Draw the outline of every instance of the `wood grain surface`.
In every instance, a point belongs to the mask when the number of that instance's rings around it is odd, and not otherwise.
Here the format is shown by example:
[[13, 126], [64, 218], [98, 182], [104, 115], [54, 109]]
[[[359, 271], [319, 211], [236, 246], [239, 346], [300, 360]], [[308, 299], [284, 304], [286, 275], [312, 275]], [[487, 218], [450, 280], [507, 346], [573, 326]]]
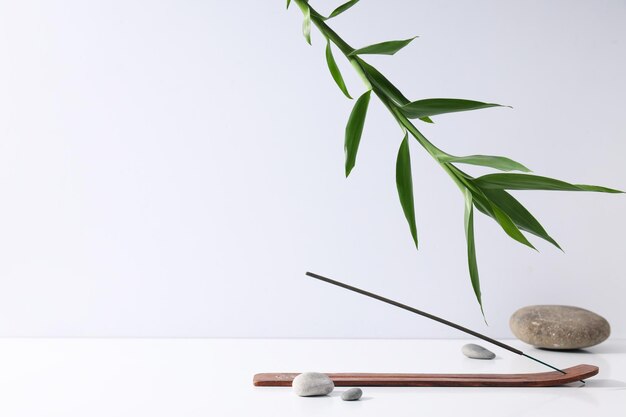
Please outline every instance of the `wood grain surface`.
[[[545, 387], [562, 385], [592, 377], [598, 373], [599, 368], [592, 365], [583, 364], [564, 369], [565, 375], [555, 371], [538, 373], [512, 374], [419, 374], [397, 373], [327, 373], [336, 386], [378, 386], [401, 387], [531, 387]], [[253, 382], [254, 386], [291, 386], [292, 381], [300, 373], [261, 373], [254, 375]]]

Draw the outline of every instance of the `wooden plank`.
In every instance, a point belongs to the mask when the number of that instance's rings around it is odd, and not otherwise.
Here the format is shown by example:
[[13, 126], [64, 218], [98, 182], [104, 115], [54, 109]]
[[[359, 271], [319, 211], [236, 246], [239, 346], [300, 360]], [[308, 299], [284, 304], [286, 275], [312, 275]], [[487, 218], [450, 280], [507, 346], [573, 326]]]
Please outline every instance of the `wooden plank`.
[[[563, 385], [585, 379], [596, 375], [599, 370], [597, 366], [583, 364], [565, 369], [565, 375], [555, 371], [538, 373], [514, 374], [419, 374], [397, 373], [326, 373], [337, 386], [377, 386], [400, 387], [524, 387], [543, 387]], [[255, 375], [252, 382], [256, 386], [290, 386], [297, 373], [260, 373]]]

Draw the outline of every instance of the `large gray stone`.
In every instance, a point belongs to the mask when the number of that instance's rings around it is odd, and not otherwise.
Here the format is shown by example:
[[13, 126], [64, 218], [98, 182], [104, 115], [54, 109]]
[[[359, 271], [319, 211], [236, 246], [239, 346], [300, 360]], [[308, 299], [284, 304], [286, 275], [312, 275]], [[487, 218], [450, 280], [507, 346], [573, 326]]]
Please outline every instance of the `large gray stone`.
[[475, 344], [467, 344], [462, 347], [462, 353], [469, 358], [476, 359], [485, 359], [487, 360], [494, 359], [496, 355], [492, 352], [485, 348], [479, 345]]
[[593, 312], [578, 307], [555, 305], [538, 305], [524, 307], [516, 311], [511, 317], [509, 323], [511, 329], [515, 336], [521, 340], [536, 347], [558, 350], [579, 349], [596, 345], [607, 339], [610, 334], [610, 326], [607, 320]]
[[333, 391], [334, 387], [334, 383], [326, 374], [315, 372], [305, 372], [295, 377], [292, 383], [292, 388], [296, 395], [305, 397], [312, 396], [321, 396], [326, 395]]

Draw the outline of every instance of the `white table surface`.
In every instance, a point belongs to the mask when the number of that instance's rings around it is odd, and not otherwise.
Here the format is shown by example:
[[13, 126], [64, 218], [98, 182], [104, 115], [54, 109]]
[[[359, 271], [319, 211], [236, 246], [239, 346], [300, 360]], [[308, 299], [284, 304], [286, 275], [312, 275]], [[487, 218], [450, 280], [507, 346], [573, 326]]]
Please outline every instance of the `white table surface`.
[[108, 416], [351, 416], [499, 416], [626, 416], [626, 341], [611, 340], [587, 351], [562, 353], [537, 350], [516, 341], [510, 343], [532, 355], [563, 368], [582, 363], [594, 364], [600, 367], [600, 375], [590, 379], [584, 387], [580, 384], [551, 388], [399, 388], [365, 387], [363, 400], [356, 402], [342, 402], [338, 395], [347, 388], [339, 387], [328, 397], [302, 398], [295, 396], [289, 388], [252, 386], [253, 373], [286, 371], [358, 372], [497, 373], [546, 371], [544, 367], [524, 358], [494, 347], [497, 358], [491, 361], [466, 359], [459, 350], [467, 340], [387, 340], [233, 339], [0, 339], [0, 416], [78, 416], [85, 417]]

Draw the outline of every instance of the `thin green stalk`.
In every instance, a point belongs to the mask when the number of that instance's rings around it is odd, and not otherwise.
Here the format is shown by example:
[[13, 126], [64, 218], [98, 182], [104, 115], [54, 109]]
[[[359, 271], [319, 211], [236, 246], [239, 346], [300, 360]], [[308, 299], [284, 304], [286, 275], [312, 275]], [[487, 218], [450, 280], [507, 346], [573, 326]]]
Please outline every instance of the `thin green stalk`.
[[465, 191], [466, 187], [457, 176], [454, 172], [455, 168], [452, 164], [440, 161], [440, 155], [448, 155], [438, 148], [427, 139], [399, 110], [395, 104], [391, 102], [378, 91], [374, 89], [375, 93], [391, 113], [402, 129], [410, 132], [411, 134], [438, 163], [451, 178], [459, 188], [461, 192]]
[[[428, 140], [401, 112], [398, 106], [387, 99], [378, 88], [374, 87], [369, 80], [365, 71], [357, 59], [350, 55], [354, 49], [349, 45], [320, 18], [321, 15], [309, 5], [311, 12], [311, 19], [314, 25], [319, 29], [322, 34], [337, 46], [362, 78], [367, 81], [366, 87], [373, 90], [378, 97], [389, 110], [397, 121], [421, 144], [434, 159], [438, 161], [441, 155], [448, 155], [445, 152], [439, 149]], [[294, 0], [297, 2], [303, 1], [301, 0]]]

